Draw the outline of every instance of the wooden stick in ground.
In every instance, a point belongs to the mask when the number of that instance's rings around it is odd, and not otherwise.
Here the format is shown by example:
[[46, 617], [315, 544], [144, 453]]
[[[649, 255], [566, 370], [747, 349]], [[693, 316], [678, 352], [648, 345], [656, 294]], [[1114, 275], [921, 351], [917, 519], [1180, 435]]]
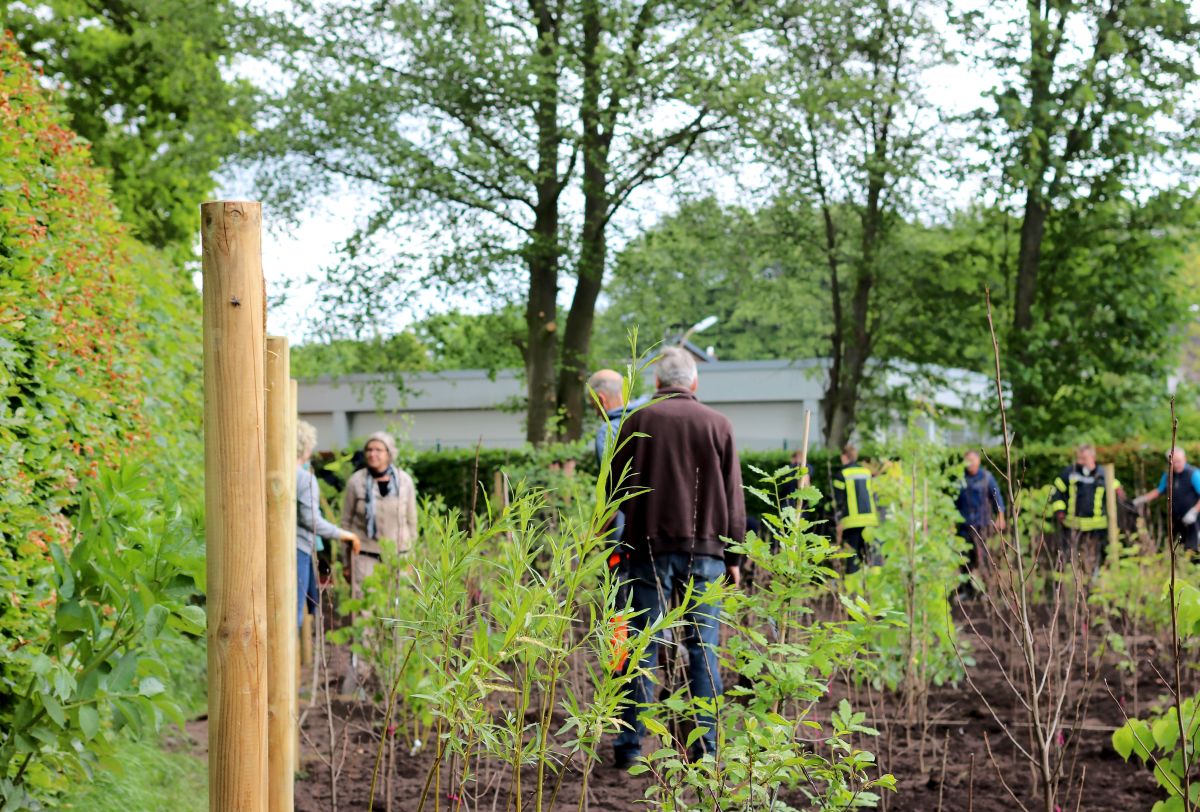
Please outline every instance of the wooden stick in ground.
[[206, 538], [207, 546], [207, 611], [209, 739], [209, 807], [212, 812], [267, 812], [267, 698], [266, 479], [264, 377], [265, 301], [261, 259], [261, 205], [256, 202], [216, 201], [201, 205], [203, 308]]
[[1109, 555], [1115, 555], [1119, 539], [1117, 515], [1117, 502], [1115, 464], [1110, 463], [1103, 466], [1106, 483], [1106, 506], [1108, 522], [1107, 536]]
[[[297, 773], [300, 768], [301, 737], [299, 723], [299, 695], [302, 682], [302, 664], [303, 637], [295, 640], [293, 647], [296, 665], [295, 689], [290, 696], [289, 711], [293, 723], [294, 737], [293, 768]], [[299, 453], [295, 445], [297, 437], [298, 419], [298, 381], [291, 377], [288, 381], [289, 402], [287, 431], [293, 450], [293, 466]], [[288, 526], [290, 530], [289, 546], [292, 550], [294, 565], [298, 567], [298, 559], [296, 551], [296, 524], [293, 520]], [[303, 614], [304, 622], [309, 625], [311, 637], [311, 617], [306, 608]], [[295, 476], [291, 479], [294, 499]], [[297, 608], [301, 597], [295, 595]], [[298, 590], [298, 571], [296, 582]], [[311, 644], [309, 654], [311, 660]], [[315, 549], [313, 558], [315, 562]], [[316, 570], [314, 565], [314, 578]]]
[[[809, 468], [809, 428], [812, 424], [812, 412], [805, 408], [804, 413], [804, 442], [800, 447], [800, 468]], [[813, 478], [805, 473], [800, 479], [800, 487], [807, 485]]]
[[267, 533], [268, 671], [268, 736], [269, 812], [291, 812], [294, 808], [294, 777], [296, 770], [296, 734], [293, 711], [296, 702], [297, 596], [297, 558], [295, 544], [296, 514], [296, 435], [292, 418], [289, 347], [286, 337], [267, 337], [266, 369]]

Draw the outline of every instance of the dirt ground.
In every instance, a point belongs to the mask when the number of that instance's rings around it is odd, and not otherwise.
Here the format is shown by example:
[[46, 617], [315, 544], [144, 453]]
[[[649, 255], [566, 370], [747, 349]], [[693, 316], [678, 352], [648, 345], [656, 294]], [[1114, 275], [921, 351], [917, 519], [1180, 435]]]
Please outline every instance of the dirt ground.
[[[1029, 810], [1042, 810], [1041, 800], [1032, 796], [1033, 776], [973, 689], [961, 684], [931, 688], [925, 736], [918, 725], [907, 727], [892, 720], [903, 718], [895, 697], [878, 694], [869, 721], [881, 731], [878, 739], [860, 742], [876, 753], [882, 768], [896, 776], [900, 791], [886, 798], [881, 808], [890, 812], [990, 812], [1019, 809], [1003, 786], [1006, 781]], [[1132, 682], [1127, 679], [1123, 688], [1114, 671], [1093, 682], [1088, 713], [1077, 731], [1064, 731], [1064, 737], [1078, 737], [1078, 773], [1083, 775], [1059, 806], [1064, 811], [1121, 812], [1149, 809], [1160, 796], [1151, 773], [1136, 763], [1125, 763], [1110, 747], [1111, 732], [1124, 721], [1120, 708], [1110, 695], [1106, 683], [1122, 702]], [[336, 726], [338, 777], [338, 810], [366, 810], [377, 741], [370, 732], [373, 710], [366, 704], [338, 701], [333, 707], [335, 718], [352, 720], [344, 732], [340, 720]], [[580, 807], [581, 777], [577, 768], [567, 771], [554, 812], [583, 809], [592, 812], [622, 812], [639, 809], [648, 781], [600, 764], [593, 770], [584, 802]], [[330, 753], [329, 724], [321, 706], [312, 708], [305, 719], [303, 775], [297, 786], [296, 809], [302, 812], [326, 812], [333, 809], [329, 764], [314, 753]], [[418, 809], [434, 754], [431, 747], [411, 754], [398, 747], [390, 794], [381, 781], [374, 809], [408, 812]], [[484, 766], [477, 773], [473, 797], [459, 799], [443, 785], [440, 792], [431, 786], [424, 810], [512, 810], [510, 776]], [[997, 665], [981, 653], [980, 641], [964, 631], [963, 636], [979, 655], [971, 673], [978, 688], [1000, 706], [1008, 691]], [[1138, 674], [1142, 707], [1165, 691], [1146, 663]], [[802, 799], [789, 799], [797, 809], [805, 809]], [[855, 709], [869, 711], [860, 698]], [[1006, 723], [1018, 719], [1001, 712]], [[606, 747], [602, 754], [607, 761], [612, 755]]]

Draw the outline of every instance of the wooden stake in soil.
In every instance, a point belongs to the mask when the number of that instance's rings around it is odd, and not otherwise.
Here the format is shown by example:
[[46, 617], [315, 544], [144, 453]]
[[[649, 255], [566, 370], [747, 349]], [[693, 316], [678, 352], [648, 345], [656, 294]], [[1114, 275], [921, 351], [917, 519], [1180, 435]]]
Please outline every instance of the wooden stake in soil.
[[215, 812], [265, 812], [267, 808], [267, 698], [266, 481], [264, 374], [265, 302], [261, 257], [261, 206], [258, 202], [218, 201], [201, 205], [203, 308], [206, 539], [207, 545], [207, 609], [210, 811]]
[[296, 440], [289, 374], [290, 360], [288, 341], [282, 337], [268, 337], [266, 355], [267, 551], [268, 651], [268, 734], [269, 812], [291, 812], [294, 808], [294, 777], [296, 770], [296, 738], [294, 708], [296, 704], [297, 595], [296, 510]]
[[1116, 555], [1116, 548], [1119, 536], [1118, 529], [1117, 502], [1115, 464], [1110, 463], [1103, 466], [1106, 484], [1106, 505], [1108, 524], [1108, 549], [1111, 555]]
[[802, 443], [800, 465], [806, 468], [807, 464], [810, 437], [811, 415], [811, 411], [806, 409], [804, 416], [804, 424], [803, 439]]
[[[301, 662], [302, 638], [295, 641], [293, 648], [293, 658], [296, 664], [295, 681], [289, 703], [289, 710], [294, 736], [292, 768], [297, 773], [300, 768], [301, 739], [299, 723], [300, 712], [299, 705], [299, 696], [302, 677]], [[295, 447], [298, 425], [298, 384], [296, 379], [289, 379], [288, 384], [289, 401], [287, 430], [292, 446], [294, 465], [299, 452]], [[290, 531], [289, 547], [295, 552], [296, 548], [296, 524], [294, 521], [289, 525]], [[311, 624], [310, 616], [306, 610], [302, 617]], [[292, 480], [293, 496], [295, 496], [295, 476]], [[299, 604], [299, 596], [295, 596], [297, 607]]]

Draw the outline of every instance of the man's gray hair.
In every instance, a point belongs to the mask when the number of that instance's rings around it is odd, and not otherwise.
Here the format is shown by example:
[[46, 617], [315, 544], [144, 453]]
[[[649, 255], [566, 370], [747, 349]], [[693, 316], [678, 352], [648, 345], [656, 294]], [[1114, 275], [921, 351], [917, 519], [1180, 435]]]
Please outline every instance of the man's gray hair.
[[677, 347], [666, 347], [662, 352], [656, 368], [656, 375], [660, 386], [674, 386], [689, 387], [697, 378], [697, 368], [695, 359], [687, 350]]

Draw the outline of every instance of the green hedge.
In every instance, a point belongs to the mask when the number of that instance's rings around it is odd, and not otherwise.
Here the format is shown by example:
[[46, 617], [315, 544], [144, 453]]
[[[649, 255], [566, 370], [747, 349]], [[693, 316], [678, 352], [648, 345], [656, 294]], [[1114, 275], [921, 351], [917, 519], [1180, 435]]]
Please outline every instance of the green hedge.
[[[468, 512], [474, 497], [477, 507], [481, 502], [479, 492], [473, 496], [474, 484], [479, 481], [490, 494], [496, 471], [527, 470], [533, 466], [546, 465], [553, 459], [576, 458], [579, 471], [595, 474], [596, 464], [587, 444], [535, 451], [530, 449], [479, 449], [460, 449], [402, 453], [401, 465], [412, 474], [422, 496], [440, 496], [449, 507]], [[1165, 468], [1165, 449], [1129, 444], [1098, 446], [1098, 458], [1101, 463], [1114, 462], [1120, 480], [1131, 495], [1154, 487]], [[1014, 450], [1014, 472], [1019, 483], [1026, 487], [1039, 487], [1050, 483], [1058, 473], [1074, 459], [1074, 448], [1054, 446], [1033, 446]], [[761, 482], [754, 468], [770, 473], [790, 464], [790, 451], [742, 451], [741, 460], [744, 482], [751, 486]], [[831, 474], [835, 474], [840, 464], [837, 454], [815, 449], [808, 458], [814, 484], [824, 492], [829, 492]], [[985, 462], [999, 477], [1005, 468], [1003, 448], [984, 449]], [[888, 451], [870, 448], [863, 456], [868, 460], [889, 458]], [[1191, 459], [1200, 460], [1200, 444], [1183, 445]], [[947, 463], [960, 459], [963, 449], [947, 449]], [[752, 513], [759, 513], [757, 501], [749, 500], [748, 507]]]

